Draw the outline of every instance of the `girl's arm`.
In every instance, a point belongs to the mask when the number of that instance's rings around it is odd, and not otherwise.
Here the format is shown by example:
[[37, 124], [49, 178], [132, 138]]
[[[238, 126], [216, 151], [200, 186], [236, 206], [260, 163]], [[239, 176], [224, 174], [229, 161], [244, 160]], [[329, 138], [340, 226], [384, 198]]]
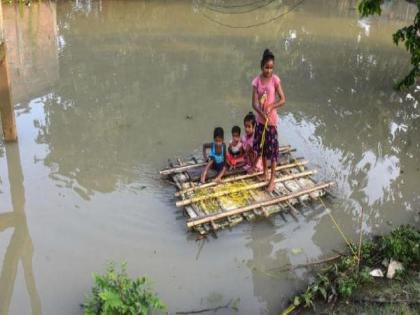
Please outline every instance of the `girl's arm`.
[[207, 164], [202, 173], [201, 176], [200, 182], [203, 184], [205, 183], [208, 171], [212, 165], [213, 164], [213, 160], [210, 160]]
[[284, 105], [286, 101], [286, 100], [281, 84], [281, 82], [278, 83], [280, 84], [276, 87], [275, 91], [279, 99], [279, 100], [271, 104], [270, 105], [270, 112]]
[[260, 106], [257, 92], [256, 87], [253, 87], [252, 100], [252, 106], [255, 111], [262, 117], [266, 118], [266, 114], [261, 111], [261, 106]]
[[206, 162], [208, 159], [207, 153], [207, 149], [210, 149], [211, 147], [211, 143], [204, 143], [203, 146], [203, 157]]

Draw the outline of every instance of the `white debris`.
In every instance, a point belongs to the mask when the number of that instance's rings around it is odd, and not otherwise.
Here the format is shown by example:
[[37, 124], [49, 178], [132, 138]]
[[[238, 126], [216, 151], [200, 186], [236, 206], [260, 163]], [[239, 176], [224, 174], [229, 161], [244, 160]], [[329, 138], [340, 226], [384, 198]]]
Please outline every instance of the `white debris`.
[[388, 279], [393, 279], [395, 275], [396, 271], [404, 269], [402, 263], [399, 262], [392, 259], [388, 267], [387, 275], [386, 275]]
[[369, 274], [374, 277], [384, 277], [384, 275], [381, 269], [377, 268], [379, 269], [376, 269], [372, 270]]

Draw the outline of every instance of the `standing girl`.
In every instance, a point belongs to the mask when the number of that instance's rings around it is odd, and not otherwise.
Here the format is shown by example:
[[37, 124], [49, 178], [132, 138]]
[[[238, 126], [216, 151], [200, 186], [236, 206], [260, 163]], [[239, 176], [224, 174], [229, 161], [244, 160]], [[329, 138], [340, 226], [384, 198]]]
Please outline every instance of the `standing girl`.
[[[263, 54], [261, 62], [261, 72], [252, 82], [253, 91], [252, 96], [252, 105], [257, 114], [257, 123], [254, 136], [254, 150], [263, 158], [264, 180], [269, 181], [267, 191], [272, 192], [275, 187], [275, 171], [278, 158], [278, 151], [279, 147], [278, 143], [277, 128], [278, 118], [277, 109], [285, 104], [285, 96], [281, 85], [281, 81], [277, 75], [273, 74], [273, 70], [275, 57], [269, 49], [266, 49]], [[268, 175], [268, 161], [271, 161], [271, 176]]]

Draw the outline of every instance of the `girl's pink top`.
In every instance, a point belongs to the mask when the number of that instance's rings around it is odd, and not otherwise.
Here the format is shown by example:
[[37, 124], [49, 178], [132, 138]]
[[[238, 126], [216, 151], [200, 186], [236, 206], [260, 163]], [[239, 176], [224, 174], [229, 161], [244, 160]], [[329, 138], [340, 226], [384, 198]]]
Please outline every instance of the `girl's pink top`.
[[[254, 135], [248, 137], [246, 134], [242, 136], [241, 140], [245, 153], [245, 163], [244, 169], [248, 171], [252, 166], [252, 161], [250, 161], [249, 156], [249, 150], [253, 150], [253, 145]], [[262, 171], [263, 169], [262, 162], [260, 157], [255, 166], [256, 167], [256, 171]]]
[[252, 134], [249, 138], [246, 134], [244, 135], [243, 135], [241, 139], [242, 145], [242, 146], [246, 152], [247, 151], [251, 149], [253, 149], [253, 143], [254, 137]]
[[[281, 80], [276, 74], [272, 74], [271, 78], [264, 84], [261, 79], [261, 75], [257, 75], [252, 82], [252, 86], [256, 88], [257, 92], [258, 100], [262, 97], [265, 91], [267, 94], [267, 99], [265, 103], [266, 105], [274, 103], [276, 99], [276, 90], [280, 85]], [[269, 115], [269, 119], [268, 124], [272, 126], [277, 126], [278, 118], [277, 110], [273, 110]], [[257, 122], [265, 125], [265, 119], [256, 112]], [[263, 111], [266, 109], [262, 108], [260, 109]], [[256, 105], [259, 106], [259, 104]]]

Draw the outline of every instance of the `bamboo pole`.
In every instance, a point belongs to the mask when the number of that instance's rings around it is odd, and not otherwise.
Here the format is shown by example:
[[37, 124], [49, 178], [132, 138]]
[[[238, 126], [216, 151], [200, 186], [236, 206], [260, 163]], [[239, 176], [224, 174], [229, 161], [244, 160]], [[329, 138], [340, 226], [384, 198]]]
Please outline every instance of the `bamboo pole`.
[[[263, 171], [259, 172], [257, 172], [252, 174], [240, 175], [239, 175], [228, 177], [223, 180], [222, 180], [221, 184], [252, 178], [263, 174]], [[175, 196], [180, 196], [185, 193], [202, 189], [218, 185], [218, 183], [214, 182], [210, 182], [201, 185], [187, 188], [183, 190], [181, 190], [175, 193]], [[289, 168], [293, 168], [293, 167], [306, 165], [309, 162], [304, 160], [305, 161], [296, 162], [288, 164], [282, 165], [280, 165], [276, 167], [276, 171], [278, 171]]]
[[[159, 171], [160, 175], [170, 175], [170, 174], [182, 172], [191, 169], [201, 167], [207, 165], [207, 162], [202, 162], [200, 163], [192, 164], [181, 166], [177, 166], [172, 168], [166, 169]], [[279, 147], [279, 152], [282, 153], [292, 152], [295, 149], [292, 149], [290, 145], [285, 145], [287, 146], [283, 146]]]
[[266, 201], [256, 203], [243, 207], [234, 209], [216, 214], [207, 216], [202, 218], [188, 220], [187, 227], [189, 228], [209, 222], [225, 218], [234, 215], [238, 214], [258, 208], [272, 205], [289, 200], [289, 199], [296, 198], [303, 195], [332, 186], [334, 183], [332, 180], [331, 182], [323, 183], [311, 188], [303, 190], [283, 196], [270, 199]]
[[17, 136], [15, 116], [13, 105], [11, 98], [11, 94], [9, 78], [7, 59], [7, 54], [5, 37], [3, 33], [3, 24], [2, 1], [0, 1], [0, 112], [3, 134], [5, 141], [17, 141]]
[[[236, 188], [229, 190], [224, 190], [202, 196], [194, 197], [182, 200], [176, 202], [176, 206], [179, 207], [185, 206], [190, 204], [209, 199], [224, 196], [224, 195], [236, 193], [242, 191], [260, 188], [268, 185], [270, 181], [265, 181], [253, 184], [245, 186]], [[302, 177], [309, 176], [315, 173], [315, 171], [308, 171], [296, 174], [283, 176], [275, 179], [275, 183]]]

